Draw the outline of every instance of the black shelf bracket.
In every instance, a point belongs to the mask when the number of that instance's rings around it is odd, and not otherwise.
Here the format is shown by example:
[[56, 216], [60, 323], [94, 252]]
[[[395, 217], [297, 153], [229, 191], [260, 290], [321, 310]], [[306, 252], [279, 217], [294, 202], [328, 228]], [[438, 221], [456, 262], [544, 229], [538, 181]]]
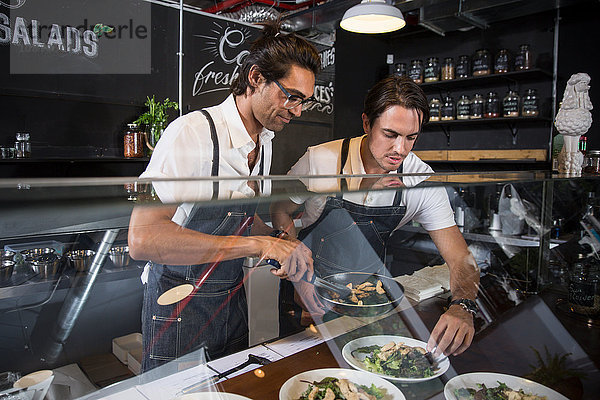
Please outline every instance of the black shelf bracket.
[[449, 148], [450, 144], [450, 126], [440, 125], [440, 127], [445, 135], [447, 139], [447, 145]]
[[507, 124], [510, 130], [512, 138], [512, 144], [515, 145], [517, 144], [517, 141], [518, 127], [516, 122], [507, 122]]

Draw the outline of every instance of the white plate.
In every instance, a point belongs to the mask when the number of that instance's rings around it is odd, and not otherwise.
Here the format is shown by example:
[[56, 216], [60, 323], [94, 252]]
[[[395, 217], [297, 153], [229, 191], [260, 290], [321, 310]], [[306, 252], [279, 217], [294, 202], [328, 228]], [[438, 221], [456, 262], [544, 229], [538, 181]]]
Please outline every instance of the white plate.
[[479, 372], [475, 373], [469, 373], [456, 376], [448, 381], [444, 388], [444, 395], [447, 400], [458, 400], [454, 393], [454, 389], [467, 388], [478, 389], [477, 384], [484, 384], [488, 387], [497, 387], [499, 381], [505, 384], [512, 389], [518, 390], [521, 389], [526, 393], [541, 396], [546, 396], [548, 400], [569, 400], [565, 396], [545, 386], [527, 379], [515, 376], [496, 373]]
[[404, 400], [406, 399], [402, 392], [395, 386], [389, 382], [372, 374], [348, 369], [331, 368], [327, 369], [320, 369], [308, 371], [298, 374], [287, 380], [282, 386], [279, 393], [279, 400], [294, 400], [299, 399], [301, 395], [305, 392], [308, 387], [307, 383], [300, 380], [311, 381], [319, 381], [326, 377], [332, 377], [349, 380], [356, 384], [368, 386], [375, 383], [375, 386], [387, 392], [382, 400]]
[[175, 398], [174, 400], [251, 400], [250, 398], [236, 394], [227, 393], [209, 392], [198, 393], [186, 394]]
[[450, 365], [448, 358], [444, 358], [439, 363], [439, 368], [436, 373], [432, 376], [424, 378], [409, 378], [395, 377], [374, 372], [368, 371], [362, 361], [367, 354], [362, 354], [363, 358], [357, 359], [351, 353], [358, 348], [375, 345], [382, 346], [393, 341], [397, 343], [401, 342], [409, 346], [426, 348], [426, 343], [416, 339], [406, 337], [390, 335], [375, 335], [355, 339], [347, 343], [342, 350], [342, 354], [346, 362], [354, 368], [362, 371], [366, 371], [370, 373], [384, 378], [389, 380], [403, 382], [422, 382], [434, 379], [444, 374], [448, 369]]

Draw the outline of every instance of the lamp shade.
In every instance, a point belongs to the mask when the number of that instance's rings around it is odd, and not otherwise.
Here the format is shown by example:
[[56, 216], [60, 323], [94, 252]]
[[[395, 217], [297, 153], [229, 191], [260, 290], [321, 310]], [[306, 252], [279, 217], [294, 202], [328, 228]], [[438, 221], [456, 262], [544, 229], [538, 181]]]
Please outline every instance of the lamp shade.
[[385, 3], [385, 0], [364, 0], [359, 4], [355, 5], [346, 11], [339, 26], [346, 30], [357, 33], [371, 33], [369, 34], [390, 32], [403, 28], [406, 23], [400, 10], [393, 6]]

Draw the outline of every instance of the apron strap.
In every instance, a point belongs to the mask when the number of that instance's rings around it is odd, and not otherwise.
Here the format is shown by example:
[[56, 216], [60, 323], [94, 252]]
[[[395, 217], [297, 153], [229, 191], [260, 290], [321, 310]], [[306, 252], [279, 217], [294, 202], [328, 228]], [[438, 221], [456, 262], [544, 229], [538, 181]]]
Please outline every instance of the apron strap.
[[[345, 138], [342, 143], [341, 150], [341, 161], [339, 175], [343, 175], [343, 170], [347, 160], [349, 150], [349, 146], [350, 138]], [[346, 178], [341, 178], [340, 187], [341, 192], [346, 191], [348, 187]], [[341, 196], [342, 194], [338, 195]]]
[[[401, 196], [402, 190], [400, 189], [398, 189], [395, 194], [393, 205], [395, 207], [399, 206], [399, 205], [401, 201]], [[402, 174], [403, 172], [403, 161], [397, 171], [398, 174]]]
[[[216, 178], [219, 174], [219, 143], [214, 122], [209, 112], [202, 108], [201, 111], [208, 121], [210, 129], [211, 134], [211, 138], [213, 145], [213, 154], [211, 176]], [[213, 183], [213, 194], [212, 199], [216, 199], [218, 197], [219, 189], [219, 181], [215, 180]]]

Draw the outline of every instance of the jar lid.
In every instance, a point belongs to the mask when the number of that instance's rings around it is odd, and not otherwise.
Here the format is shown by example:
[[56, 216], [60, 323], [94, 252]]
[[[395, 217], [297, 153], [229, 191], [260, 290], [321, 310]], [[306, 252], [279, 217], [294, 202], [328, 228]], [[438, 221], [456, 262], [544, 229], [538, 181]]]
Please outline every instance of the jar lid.
[[451, 57], [447, 57], [443, 59], [445, 60], [443, 61], [449, 62], [453, 61], [453, 58]]
[[28, 133], [23, 132], [19, 132], [17, 133], [16, 134], [16, 139], [19, 141], [28, 141], [30, 138], [30, 134]]
[[438, 57], [430, 57], [426, 60], [431, 61], [437, 61], [438, 59]]
[[137, 128], [139, 126], [135, 123], [129, 123], [128, 125], [127, 123], [128, 128], [133, 129]]
[[461, 97], [461, 99], [467, 99], [468, 100], [469, 99], [468, 95], [464, 94], [462, 94]]
[[589, 156], [593, 156], [597, 157], [600, 156], [600, 150], [587, 150], [586, 154]]

